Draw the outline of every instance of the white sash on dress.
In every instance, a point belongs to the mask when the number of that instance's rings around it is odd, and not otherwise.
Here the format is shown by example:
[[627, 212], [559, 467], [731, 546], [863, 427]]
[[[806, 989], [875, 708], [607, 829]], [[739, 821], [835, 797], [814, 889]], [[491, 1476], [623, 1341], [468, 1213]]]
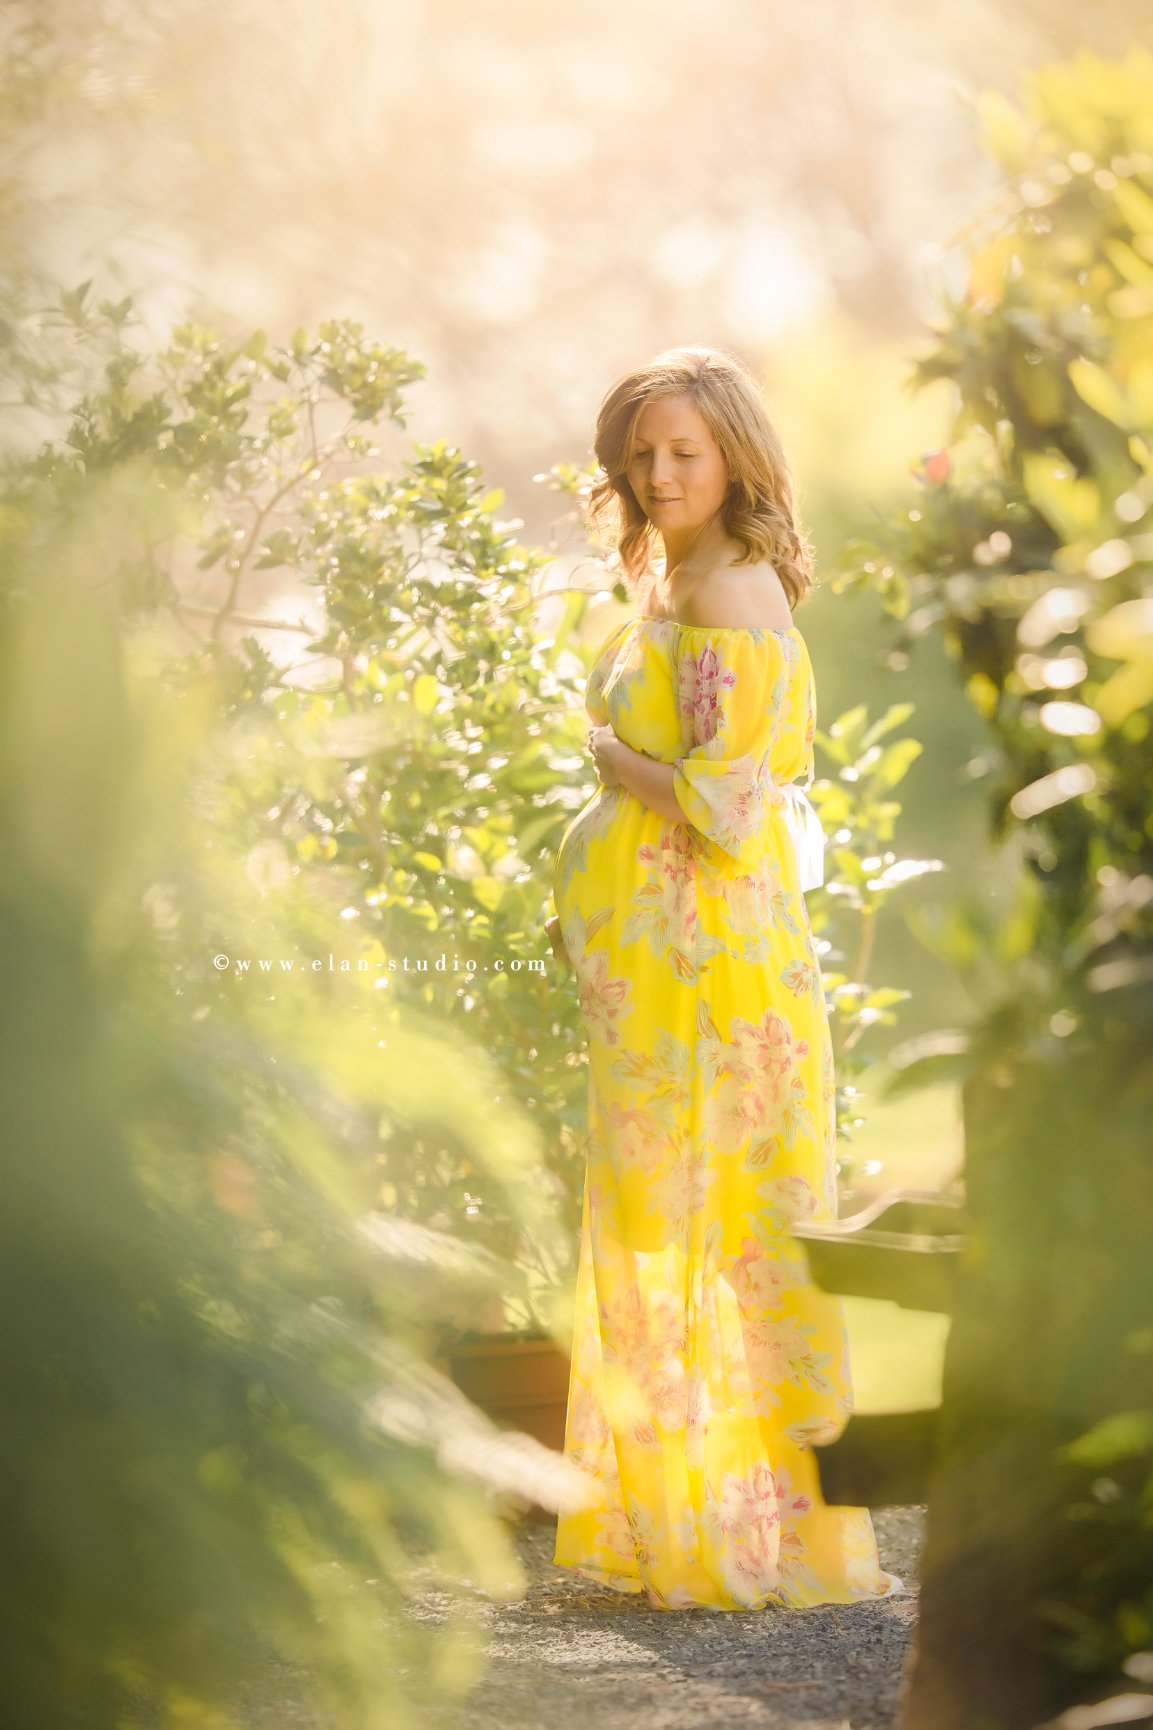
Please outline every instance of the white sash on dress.
[[824, 862], [826, 836], [817, 813], [802, 785], [796, 781], [776, 784], [784, 797], [783, 815], [792, 839], [797, 861], [800, 887], [802, 891], [822, 885], [824, 881]]

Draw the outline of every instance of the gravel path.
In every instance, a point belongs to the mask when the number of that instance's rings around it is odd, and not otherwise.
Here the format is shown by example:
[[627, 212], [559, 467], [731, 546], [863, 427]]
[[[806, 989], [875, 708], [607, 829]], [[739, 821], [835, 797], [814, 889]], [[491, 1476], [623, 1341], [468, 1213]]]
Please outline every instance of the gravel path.
[[[553, 1565], [554, 1527], [522, 1520], [513, 1534], [529, 1582], [526, 1597], [515, 1605], [482, 1603], [489, 1671], [467, 1702], [428, 1713], [427, 1723], [439, 1730], [659, 1730], [689, 1730], [702, 1725], [746, 1726], [756, 1730], [886, 1730], [896, 1724], [899, 1691], [916, 1624], [916, 1580], [925, 1509], [910, 1507], [875, 1510], [873, 1517], [882, 1567], [900, 1576], [910, 1591], [893, 1599], [795, 1612], [776, 1610], [725, 1613], [655, 1610], [644, 1601], [595, 1586]], [[435, 1620], [441, 1612], [437, 1592], [421, 1598], [416, 1614]]]

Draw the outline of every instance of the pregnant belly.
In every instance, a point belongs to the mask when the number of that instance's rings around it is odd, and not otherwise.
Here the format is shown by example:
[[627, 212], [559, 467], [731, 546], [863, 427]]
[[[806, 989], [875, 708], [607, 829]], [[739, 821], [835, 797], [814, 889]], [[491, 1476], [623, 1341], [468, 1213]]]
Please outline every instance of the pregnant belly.
[[638, 807], [639, 803], [624, 788], [600, 786], [576, 815], [565, 830], [558, 848], [554, 871], [554, 902], [562, 923], [571, 907], [578, 886], [588, 882], [592, 874], [602, 878], [605, 849], [614, 847], [613, 837], [628, 806]]

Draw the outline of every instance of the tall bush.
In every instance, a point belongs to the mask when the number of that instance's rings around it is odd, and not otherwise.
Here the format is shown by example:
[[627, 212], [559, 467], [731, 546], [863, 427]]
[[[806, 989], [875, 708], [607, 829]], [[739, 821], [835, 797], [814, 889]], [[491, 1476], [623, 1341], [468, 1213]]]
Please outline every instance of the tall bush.
[[[270, 718], [277, 728], [262, 756], [251, 755], [231, 797], [262, 868], [307, 881], [345, 920], [333, 965], [374, 984], [367, 1002], [379, 1031], [411, 1007], [433, 1009], [491, 1054], [500, 1074], [497, 1097], [515, 1102], [538, 1123], [543, 1151], [537, 1230], [529, 1232], [455, 1142], [419, 1124], [401, 1146], [375, 1148], [371, 1169], [380, 1205], [435, 1228], [453, 1231], [530, 1271], [544, 1308], [568, 1269], [579, 1226], [579, 1089], [574, 1002], [551, 972], [540, 921], [551, 855], [566, 819], [592, 788], [590, 769], [566, 738], [565, 710], [575, 713], [584, 662], [572, 636], [587, 600], [576, 594], [541, 602], [548, 552], [523, 546], [495, 514], [503, 495], [487, 487], [477, 466], [443, 441], [384, 451], [405, 423], [405, 389], [424, 372], [420, 361], [369, 340], [353, 321], [333, 321], [278, 348], [261, 331], [236, 342], [196, 325], [180, 326], [158, 354], [134, 345], [131, 302], [92, 310], [83, 284], [59, 308], [88, 342], [110, 349], [100, 380], [81, 402], [64, 438], [40, 454], [40, 472], [64, 488], [80, 473], [147, 474], [187, 505], [131, 550], [116, 574], [125, 617], [161, 617], [182, 635], [191, 672], [205, 659], [218, 670], [234, 725]], [[204, 938], [244, 965], [301, 966], [315, 957], [257, 956], [239, 931], [209, 913]]]
[[902, 1725], [1017, 1727], [1108, 1687], [1131, 1688], [1153, 1642], [1153, 1300], [1148, 1128], [1153, 1097], [1153, 708], [1153, 138], [1153, 56], [1137, 49], [1115, 64], [1085, 53], [1031, 75], [1020, 107], [996, 94], [981, 101], [986, 145], [1003, 171], [1002, 195], [986, 222], [973, 225], [967, 289], [947, 305], [915, 380], [951, 379], [958, 407], [949, 445], [924, 462], [921, 495], [874, 543], [847, 548], [842, 584], [877, 587], [905, 647], [938, 632], [986, 726], [990, 835], [1017, 850], [1022, 870], [1012, 903], [999, 909], [960, 901], [947, 920], [920, 933], [973, 981], [983, 1003], [964, 1052], [950, 1062], [964, 1083], [967, 1187], [974, 1229], [947, 1355], [941, 1462], [931, 1501], [918, 1654]]

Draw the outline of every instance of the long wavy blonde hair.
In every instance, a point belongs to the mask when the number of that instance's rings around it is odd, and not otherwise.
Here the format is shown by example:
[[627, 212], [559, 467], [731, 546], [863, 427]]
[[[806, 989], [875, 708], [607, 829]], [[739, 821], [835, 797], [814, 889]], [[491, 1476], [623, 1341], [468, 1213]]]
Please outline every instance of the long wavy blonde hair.
[[594, 542], [616, 553], [628, 587], [635, 590], [644, 578], [655, 576], [652, 560], [657, 534], [634, 493], [626, 474], [635, 450], [637, 421], [646, 403], [681, 392], [689, 396], [717, 441], [731, 479], [717, 515], [724, 529], [747, 549], [735, 563], [770, 561], [778, 573], [793, 609], [814, 585], [812, 547], [798, 519], [793, 478], [780, 438], [752, 374], [740, 359], [716, 347], [677, 346], [664, 351], [616, 382], [604, 397], [597, 418], [593, 450], [604, 476], [593, 484], [586, 508], [587, 524]]

